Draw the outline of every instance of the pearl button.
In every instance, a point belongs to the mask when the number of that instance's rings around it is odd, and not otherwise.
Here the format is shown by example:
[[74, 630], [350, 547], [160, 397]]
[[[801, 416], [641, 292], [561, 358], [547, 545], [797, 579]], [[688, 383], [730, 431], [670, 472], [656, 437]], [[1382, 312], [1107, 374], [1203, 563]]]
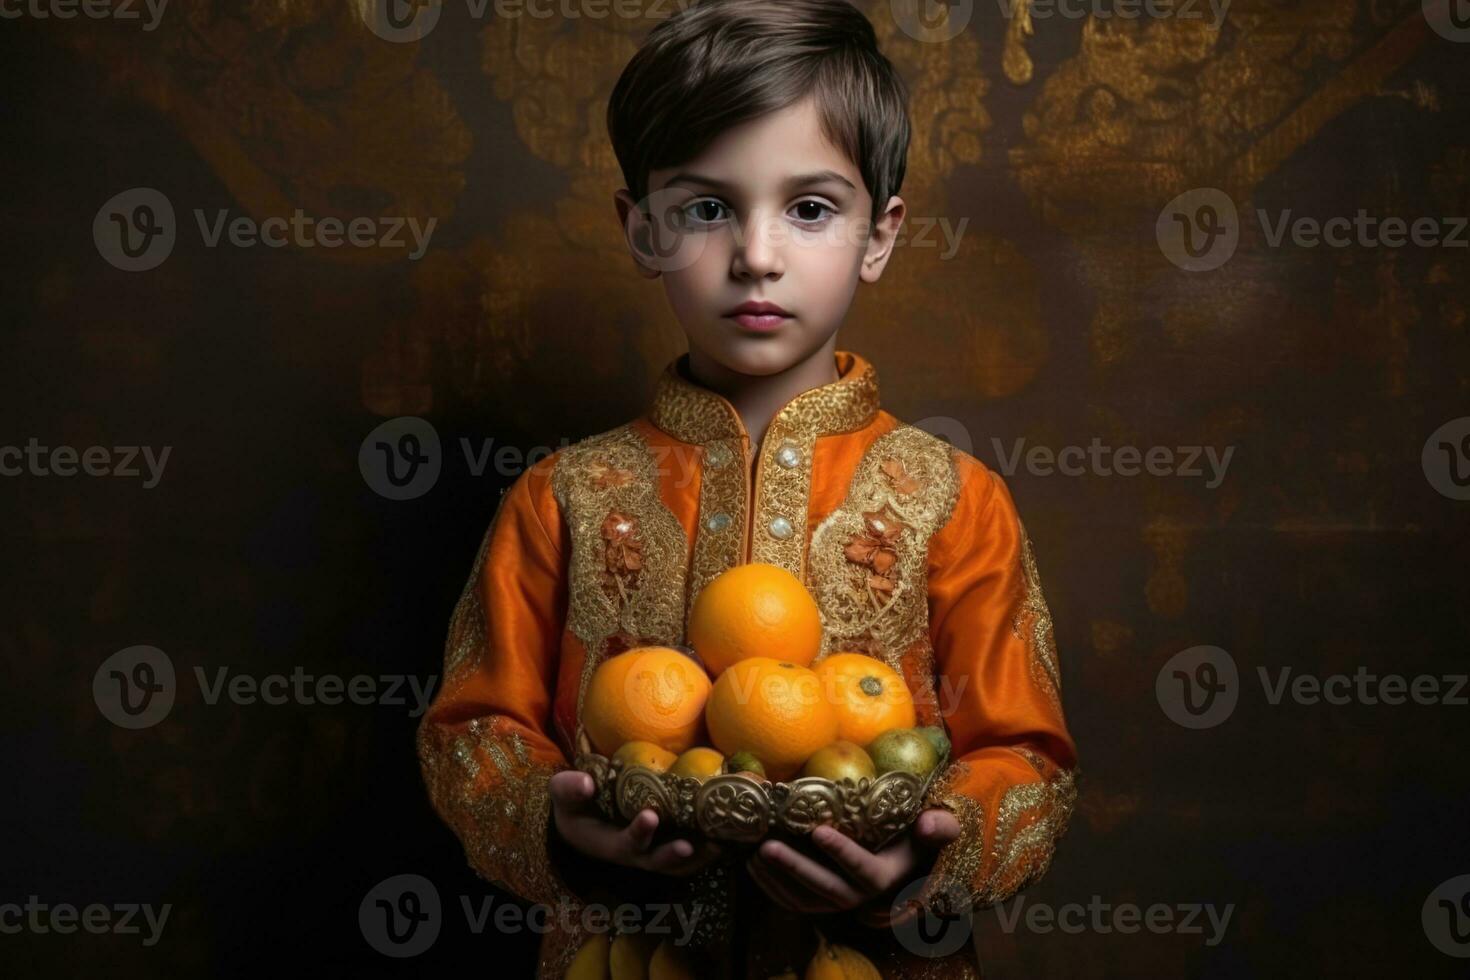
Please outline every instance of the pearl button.
[[728, 464], [731, 460], [731, 455], [728, 449], [720, 445], [715, 445], [710, 448], [707, 454], [707, 458], [710, 465], [717, 468], [722, 468]]
[[782, 446], [776, 455], [777, 462], [783, 467], [788, 469], [793, 468], [800, 464], [801, 460], [801, 453], [797, 448], [789, 443]]
[[717, 513], [708, 518], [706, 522], [706, 526], [709, 530], [717, 532], [723, 530], [729, 526], [731, 522], [730, 516], [725, 513]]
[[791, 536], [793, 529], [791, 522], [785, 517], [778, 516], [771, 521], [769, 525], [769, 531], [771, 535], [779, 539], [785, 539]]

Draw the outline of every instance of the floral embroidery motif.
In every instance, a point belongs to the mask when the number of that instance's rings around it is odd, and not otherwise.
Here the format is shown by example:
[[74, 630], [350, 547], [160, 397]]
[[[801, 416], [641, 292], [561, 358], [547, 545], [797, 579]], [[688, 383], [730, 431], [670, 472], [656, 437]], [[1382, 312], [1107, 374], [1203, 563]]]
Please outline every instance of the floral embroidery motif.
[[910, 476], [901, 459], [891, 458], [882, 462], [881, 470], [888, 477], [896, 492], [906, 496], [922, 488], [922, 483]]
[[849, 537], [844, 553], [849, 561], [869, 569], [866, 582], [874, 601], [881, 603], [884, 597], [891, 596], [897, 584], [898, 543], [901, 536], [909, 527], [898, 519], [886, 504], [880, 510], [863, 512], [865, 527], [864, 533]]
[[610, 588], [615, 588], [624, 594], [629, 586], [635, 587], [638, 574], [642, 567], [642, 542], [638, 539], [636, 519], [620, 511], [612, 510], [606, 517], [601, 528], [601, 536], [605, 543], [605, 581]]
[[927, 566], [929, 540], [949, 519], [959, 495], [959, 479], [950, 445], [921, 429], [903, 424], [873, 441], [854, 471], [843, 503], [826, 517], [814, 531], [808, 559], [809, 585], [821, 610], [823, 626], [822, 654], [837, 650], [865, 651], [898, 670], [906, 653], [928, 643]]

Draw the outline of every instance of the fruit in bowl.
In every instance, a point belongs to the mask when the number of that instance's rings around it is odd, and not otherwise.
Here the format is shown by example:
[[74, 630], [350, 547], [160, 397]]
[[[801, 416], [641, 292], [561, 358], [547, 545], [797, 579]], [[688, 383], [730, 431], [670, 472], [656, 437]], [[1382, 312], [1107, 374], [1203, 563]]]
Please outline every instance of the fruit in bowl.
[[728, 755], [747, 750], [761, 761], [770, 779], [782, 782], [797, 775], [808, 756], [837, 739], [838, 717], [835, 709], [822, 695], [819, 679], [813, 671], [795, 664], [766, 657], [752, 657], [735, 662], [715, 681], [706, 706], [707, 729], [715, 746]]

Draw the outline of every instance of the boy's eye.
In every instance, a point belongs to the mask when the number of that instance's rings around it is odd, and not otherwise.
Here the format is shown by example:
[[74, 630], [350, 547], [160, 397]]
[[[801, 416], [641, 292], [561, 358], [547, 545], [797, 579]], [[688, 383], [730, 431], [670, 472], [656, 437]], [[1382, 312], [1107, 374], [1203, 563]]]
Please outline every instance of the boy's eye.
[[835, 209], [821, 201], [815, 200], [805, 200], [797, 203], [794, 207], [796, 211], [798, 220], [809, 223], [819, 221], [829, 213], [835, 213]]
[[696, 224], [712, 223], [721, 220], [725, 217], [725, 206], [720, 202], [713, 199], [701, 199], [690, 203], [684, 207], [684, 213]]

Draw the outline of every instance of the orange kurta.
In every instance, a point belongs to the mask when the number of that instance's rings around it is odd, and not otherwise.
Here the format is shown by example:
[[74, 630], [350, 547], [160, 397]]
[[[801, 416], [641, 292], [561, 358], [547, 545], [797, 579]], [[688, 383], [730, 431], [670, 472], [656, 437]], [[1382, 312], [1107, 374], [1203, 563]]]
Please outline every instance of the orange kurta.
[[[687, 354], [666, 367], [646, 415], [562, 450], [531, 467], [504, 494], [451, 620], [442, 685], [418, 732], [419, 755], [434, 807], [460, 838], [477, 873], [529, 901], [550, 905], [538, 976], [560, 978], [582, 941], [609, 921], [580, 911], [629, 901], [683, 903], [698, 911], [694, 942], [716, 963], [707, 976], [767, 977], [793, 967], [800, 973], [815, 946], [814, 927], [865, 952], [888, 977], [975, 977], [976, 955], [969, 944], [941, 960], [915, 956], [895, 935], [889, 901], [838, 916], [801, 917], [777, 910], [749, 880], [738, 854], [686, 879], [591, 865], [551, 831], [547, 779], [576, 756], [582, 695], [593, 668], [607, 657], [640, 644], [683, 645], [689, 610], [703, 585], [728, 567], [752, 561], [781, 565], [801, 578], [818, 602], [824, 624], [821, 654], [856, 649], [883, 660], [906, 677], [922, 725], [943, 724], [952, 740], [951, 762], [924, 802], [954, 812], [963, 834], [943, 848], [916, 901], [941, 912], [1003, 901], [1045, 871], [1074, 801], [1075, 748], [1064, 722], [1051, 624], [1029, 542], [1004, 483], [975, 458], [880, 409], [876, 371], [859, 355], [838, 351], [838, 381], [804, 392], [782, 407], [755, 448], [730, 402], [687, 377]], [[614, 560], [631, 538], [641, 561]], [[920, 905], [908, 902], [896, 920], [914, 916]], [[873, 562], [878, 547], [895, 560]]]

